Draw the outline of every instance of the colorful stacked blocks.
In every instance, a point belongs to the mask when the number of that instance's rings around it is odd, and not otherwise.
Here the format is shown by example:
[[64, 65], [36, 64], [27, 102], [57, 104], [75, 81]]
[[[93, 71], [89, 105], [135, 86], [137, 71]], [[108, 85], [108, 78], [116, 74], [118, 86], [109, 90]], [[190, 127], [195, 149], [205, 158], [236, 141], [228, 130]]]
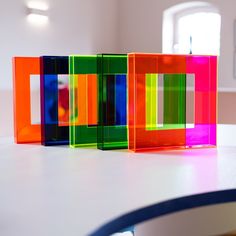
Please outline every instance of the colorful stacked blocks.
[[[127, 55], [117, 54], [111, 54], [59, 56], [43, 56], [39, 58], [25, 58], [19, 57], [13, 58], [14, 104], [15, 138], [17, 143], [40, 142], [45, 145], [63, 145], [68, 144], [72, 147], [80, 147], [95, 146], [102, 150], [127, 148], [132, 151], [144, 151], [168, 149], [200, 147], [216, 147], [216, 112], [217, 90], [217, 56], [179, 55], [149, 54], [131, 53]], [[32, 124], [31, 100], [30, 93], [32, 75], [40, 75], [41, 124]], [[192, 114], [191, 120], [188, 115]]]

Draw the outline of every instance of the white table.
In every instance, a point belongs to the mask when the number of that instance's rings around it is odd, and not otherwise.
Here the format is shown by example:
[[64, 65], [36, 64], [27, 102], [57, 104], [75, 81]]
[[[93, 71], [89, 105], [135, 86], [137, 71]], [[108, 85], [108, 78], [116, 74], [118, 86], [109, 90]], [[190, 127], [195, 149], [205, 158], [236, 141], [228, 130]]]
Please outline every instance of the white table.
[[45, 147], [35, 144], [15, 145], [11, 138], [0, 138], [0, 235], [7, 236], [63, 236], [68, 235], [72, 236], [85, 235], [110, 220], [120, 215], [147, 205], [174, 198], [199, 193], [225, 189], [236, 188], [236, 126], [222, 126], [218, 127], [218, 148], [175, 151], [165, 151], [157, 153], [137, 154], [124, 150], [112, 151], [102, 151], [94, 149], [71, 149], [65, 146]]

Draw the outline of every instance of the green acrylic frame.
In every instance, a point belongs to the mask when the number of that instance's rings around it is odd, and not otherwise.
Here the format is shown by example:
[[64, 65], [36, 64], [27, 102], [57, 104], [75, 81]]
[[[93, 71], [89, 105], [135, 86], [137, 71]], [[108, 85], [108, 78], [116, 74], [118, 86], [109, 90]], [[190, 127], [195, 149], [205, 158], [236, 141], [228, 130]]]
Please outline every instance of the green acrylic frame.
[[[78, 103], [78, 83], [79, 77], [77, 76], [84, 75], [97, 75], [97, 56], [92, 55], [87, 56], [81, 55], [71, 55], [69, 58], [69, 62], [70, 84], [70, 147], [78, 147], [95, 146], [97, 143], [97, 125], [90, 125], [87, 121], [87, 123], [82, 125], [77, 123], [78, 116], [79, 118], [80, 107]], [[84, 96], [84, 99], [87, 99], [86, 96]]]
[[[117, 54], [100, 54], [97, 56], [98, 64], [98, 71], [99, 107], [98, 126], [97, 145], [98, 149], [104, 150], [119, 149], [125, 149], [128, 147], [127, 134], [127, 119], [126, 121], [127, 104], [127, 55]], [[121, 95], [122, 92], [122, 98], [118, 101], [119, 94]], [[121, 114], [117, 119], [118, 109]], [[121, 119], [118, 121], [116, 120]]]

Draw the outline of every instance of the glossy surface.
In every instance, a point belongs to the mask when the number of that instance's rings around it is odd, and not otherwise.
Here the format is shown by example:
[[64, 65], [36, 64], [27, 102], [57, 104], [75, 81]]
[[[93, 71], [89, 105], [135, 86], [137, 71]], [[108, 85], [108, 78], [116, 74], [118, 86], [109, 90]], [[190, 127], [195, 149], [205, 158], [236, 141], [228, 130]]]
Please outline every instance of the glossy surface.
[[99, 89], [99, 109], [98, 132], [98, 148], [104, 150], [114, 149], [127, 148], [127, 93], [127, 82], [126, 78], [127, 70], [127, 55], [100, 54], [98, 57], [98, 67]]
[[[40, 59], [40, 70], [41, 104], [41, 122], [42, 144], [45, 145], [58, 145], [69, 144], [69, 97], [68, 78], [66, 83], [66, 76], [68, 77], [69, 69], [67, 56], [42, 56]], [[64, 75], [64, 81], [62, 78]]]
[[14, 134], [16, 143], [26, 143], [41, 142], [41, 128], [40, 124], [31, 124], [31, 109], [30, 86], [30, 75], [40, 75], [40, 59], [37, 57], [13, 57], [13, 83], [14, 105]]
[[[217, 86], [217, 56], [211, 56], [175, 55], [153, 54], [138, 54], [132, 53], [128, 55], [128, 73], [129, 103], [128, 107], [129, 127], [129, 149], [133, 151], [148, 151], [157, 149], [161, 149], [203, 147], [203, 146], [212, 147], [216, 146], [216, 108]], [[194, 127], [190, 128], [186, 127], [186, 86], [188, 77], [185, 75], [194, 75], [195, 80], [194, 83]], [[161, 127], [158, 123], [159, 114], [157, 97], [159, 92], [157, 74], [163, 74], [163, 113], [161, 114], [163, 117]]]
[[61, 236], [68, 235], [72, 236], [87, 235], [103, 224], [127, 212], [159, 202], [193, 194], [226, 189], [236, 188], [236, 144], [234, 136], [236, 130], [236, 126], [219, 126], [218, 131], [218, 149], [204, 149], [165, 151], [149, 153], [133, 153], [126, 150], [119, 150], [102, 152], [94, 148], [72, 149], [66, 146], [54, 147], [46, 147], [35, 144], [14, 145], [13, 139], [0, 139], [0, 161], [1, 175], [0, 179], [1, 199], [0, 209], [1, 213], [1, 226], [0, 231], [2, 235], [7, 236], [15, 235], [20, 236], [49, 236], [54, 235]]

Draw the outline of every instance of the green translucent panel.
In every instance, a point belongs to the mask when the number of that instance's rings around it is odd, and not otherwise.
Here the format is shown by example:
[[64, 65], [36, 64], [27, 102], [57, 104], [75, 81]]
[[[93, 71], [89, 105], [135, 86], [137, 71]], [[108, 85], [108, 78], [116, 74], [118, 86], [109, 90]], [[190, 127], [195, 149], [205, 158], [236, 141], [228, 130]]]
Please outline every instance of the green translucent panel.
[[98, 70], [100, 71], [99, 74], [102, 72], [103, 76], [105, 74], [115, 75], [116, 74], [127, 74], [127, 57], [126, 55], [118, 54], [99, 54], [98, 56], [99, 60], [98, 62], [99, 66]]
[[146, 129], [149, 130], [155, 130], [157, 129], [158, 119], [158, 75], [156, 74], [146, 74]]
[[[90, 117], [96, 115], [96, 114], [91, 114], [90, 107], [95, 106], [95, 111], [97, 106], [96, 101], [91, 104], [91, 101], [88, 100], [89, 93], [92, 93], [97, 90], [97, 84], [91, 84], [94, 80], [89, 82], [89, 76], [97, 74], [97, 56], [87, 56], [75, 55], [69, 57], [70, 88], [70, 147], [92, 146], [97, 144], [97, 127], [95, 122], [90, 123]], [[94, 113], [94, 108], [92, 111]]]
[[164, 74], [164, 96], [163, 127], [165, 129], [172, 129], [185, 128], [186, 126], [186, 74]]
[[98, 86], [99, 90], [99, 105], [98, 130], [97, 145], [99, 149], [105, 150], [123, 148], [127, 148], [128, 143], [127, 142], [127, 90], [126, 73], [127, 75], [127, 55], [121, 55], [99, 54], [98, 57], [98, 74], [99, 82]]
[[70, 68], [72, 69], [71, 73], [74, 74], [97, 74], [97, 56], [93, 55], [86, 56], [82, 55], [73, 55], [71, 56], [70, 57]]
[[[186, 128], [186, 74], [163, 74], [163, 92], [160, 91], [162, 86], [158, 86], [160, 78], [158, 74], [145, 74], [146, 81], [145, 89], [146, 103], [146, 112], [145, 116], [146, 122], [146, 130], [158, 130], [175, 129]], [[159, 108], [161, 104], [160, 109]]]

